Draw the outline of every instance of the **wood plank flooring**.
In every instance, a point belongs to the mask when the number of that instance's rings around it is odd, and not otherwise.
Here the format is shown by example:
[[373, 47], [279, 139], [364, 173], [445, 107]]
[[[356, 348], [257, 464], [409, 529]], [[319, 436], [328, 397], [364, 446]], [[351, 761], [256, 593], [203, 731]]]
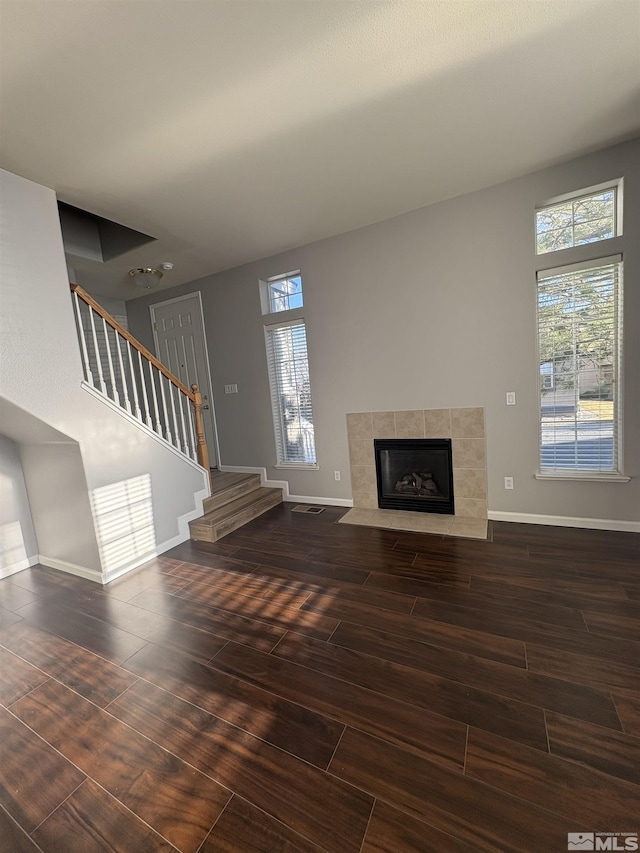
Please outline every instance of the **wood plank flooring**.
[[488, 542], [337, 525], [344, 510], [329, 508], [319, 515], [296, 514], [282, 504], [216, 544], [187, 542], [106, 588], [40, 566], [0, 581], [0, 850], [4, 853], [95, 853], [169, 853], [442, 853], [567, 851], [567, 832], [640, 832], [640, 536], [493, 522]]

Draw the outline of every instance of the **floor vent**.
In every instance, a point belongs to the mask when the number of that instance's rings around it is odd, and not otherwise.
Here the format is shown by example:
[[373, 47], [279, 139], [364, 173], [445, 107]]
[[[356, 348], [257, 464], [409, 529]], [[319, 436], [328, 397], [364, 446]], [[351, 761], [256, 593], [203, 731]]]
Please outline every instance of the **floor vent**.
[[292, 512], [296, 512], [312, 514], [318, 514], [324, 511], [325, 508], [321, 506], [305, 505], [297, 505], [292, 508]]

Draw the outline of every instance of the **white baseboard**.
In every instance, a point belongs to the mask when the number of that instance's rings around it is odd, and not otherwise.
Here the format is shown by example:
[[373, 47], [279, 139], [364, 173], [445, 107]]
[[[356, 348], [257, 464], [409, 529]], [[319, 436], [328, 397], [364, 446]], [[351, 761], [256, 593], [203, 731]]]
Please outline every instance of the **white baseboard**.
[[202, 516], [204, 512], [203, 501], [211, 495], [209, 487], [194, 494], [195, 509], [177, 518], [179, 534], [159, 547], [163, 549], [161, 553], [185, 541], [190, 538], [189, 522], [194, 520]]
[[189, 522], [203, 515], [203, 500], [209, 496], [210, 492], [208, 488], [194, 494], [195, 509], [177, 518], [178, 531], [177, 535], [157, 545], [153, 550], [122, 567], [102, 574], [102, 583], [107, 584], [120, 577], [178, 545], [190, 539]]
[[[32, 558], [28, 565], [33, 565], [38, 562], [45, 566], [69, 573], [100, 584], [105, 585], [130, 572], [190, 538], [189, 522], [203, 515], [203, 500], [210, 495], [208, 488], [194, 494], [195, 509], [177, 518], [178, 531], [177, 535], [159, 544], [143, 555], [137, 557], [126, 564], [110, 571], [97, 572], [75, 564], [42, 555]], [[11, 573], [27, 567], [25, 560], [25, 565], [14, 569]], [[0, 577], [5, 577], [2, 573]]]
[[99, 571], [92, 570], [86, 567], [43, 555], [39, 555], [38, 562], [42, 565], [55, 569], [102, 584], [102, 575]]
[[283, 500], [287, 500], [289, 496], [289, 486], [288, 481], [282, 480], [269, 480], [267, 477], [267, 472], [265, 467], [251, 466], [234, 466], [220, 465], [219, 470], [226, 472], [250, 474], [256, 474], [260, 475], [261, 482], [261, 486], [272, 488], [280, 488], [283, 492]]
[[551, 526], [568, 527], [640, 533], [640, 521], [630, 521], [572, 517], [533, 514], [525, 513], [494, 511], [489, 511], [487, 516], [490, 520], [529, 524], [547, 525]]
[[6, 578], [34, 565], [38, 564], [40, 559], [38, 554], [30, 558], [25, 558], [10, 565], [0, 568], [0, 579]]
[[353, 507], [353, 499], [345, 499], [321, 497], [294, 495], [289, 494], [284, 499], [285, 502], [309, 504], [318, 504], [330, 506], [345, 507]]
[[283, 501], [287, 502], [317, 504], [342, 507], [353, 507], [353, 499], [348, 499], [333, 498], [318, 496], [312, 496], [294, 495], [290, 494], [288, 481], [284, 480], [268, 480], [266, 468], [262, 467], [240, 466], [232, 466], [220, 465], [219, 470], [226, 472], [253, 474], [259, 474], [261, 478], [261, 485], [270, 488], [281, 488], [283, 492]]

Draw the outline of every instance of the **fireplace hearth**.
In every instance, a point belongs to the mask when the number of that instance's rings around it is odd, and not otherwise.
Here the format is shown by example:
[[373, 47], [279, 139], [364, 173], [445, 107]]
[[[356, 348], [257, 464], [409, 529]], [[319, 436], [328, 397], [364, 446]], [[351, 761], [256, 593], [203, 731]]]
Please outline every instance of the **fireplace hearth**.
[[378, 504], [380, 508], [454, 515], [453, 467], [451, 439], [426, 439], [374, 439], [374, 448], [378, 497]]

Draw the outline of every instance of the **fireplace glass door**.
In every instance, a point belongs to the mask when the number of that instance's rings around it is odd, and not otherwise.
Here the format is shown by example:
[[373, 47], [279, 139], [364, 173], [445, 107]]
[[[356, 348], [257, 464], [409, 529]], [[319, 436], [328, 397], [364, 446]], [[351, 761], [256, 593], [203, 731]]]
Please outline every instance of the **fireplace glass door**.
[[448, 514], [454, 514], [453, 474], [451, 444], [451, 439], [375, 439], [374, 443], [378, 496], [378, 503], [380, 508]]

